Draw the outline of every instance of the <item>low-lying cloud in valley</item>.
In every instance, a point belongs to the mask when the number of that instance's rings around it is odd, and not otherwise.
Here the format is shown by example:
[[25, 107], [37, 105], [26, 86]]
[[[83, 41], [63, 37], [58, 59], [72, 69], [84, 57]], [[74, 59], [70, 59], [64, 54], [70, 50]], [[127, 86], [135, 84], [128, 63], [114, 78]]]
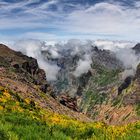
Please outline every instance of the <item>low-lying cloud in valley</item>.
[[[72, 56], [76, 55], [79, 56], [79, 60], [77, 62], [75, 70], [71, 73], [76, 77], [79, 77], [81, 74], [86, 73], [91, 69], [91, 66], [92, 62], [91, 58], [94, 53], [91, 53], [93, 46], [97, 46], [100, 49], [106, 49], [112, 51], [117, 58], [123, 63], [125, 70], [122, 75], [123, 79], [128, 76], [130, 75], [134, 75], [136, 70], [136, 68], [140, 61], [140, 59], [139, 55], [136, 55], [135, 51], [131, 49], [134, 47], [135, 43], [129, 42], [110, 41], [106, 40], [100, 40], [94, 41], [90, 40], [86, 41], [82, 41], [73, 39], [74, 40], [70, 40], [63, 42], [58, 42], [50, 44], [42, 41], [36, 40], [22, 40], [18, 41], [13, 45], [14, 49], [20, 51], [29, 56], [32, 57], [36, 58], [40, 67], [41, 68], [45, 70], [47, 79], [49, 81], [54, 81], [58, 78], [57, 77], [59, 71], [62, 67], [57, 64], [57, 61], [51, 61], [51, 59], [53, 60], [58, 59], [62, 57], [67, 57], [67, 55], [71, 55]], [[46, 51], [49, 55], [50, 59], [47, 58], [42, 55], [42, 51]]]
[[84, 59], [80, 59], [77, 65], [77, 67], [75, 71], [72, 73], [77, 77], [78, 77], [82, 74], [87, 73], [91, 67], [92, 59], [91, 61], [91, 56], [86, 54], [83, 58]]
[[99, 48], [103, 49], [107, 50], [106, 49], [111, 51], [114, 52], [117, 58], [118, 59], [123, 63], [125, 71], [124, 69], [124, 72], [122, 74], [122, 79], [124, 79], [128, 76], [134, 76], [134, 75], [136, 71], [137, 66], [140, 62], [140, 55], [136, 53], [134, 49], [132, 49], [135, 45], [137, 43], [133, 42], [117, 41], [102, 40], [98, 40], [93, 43], [99, 47]]
[[49, 62], [44, 59], [41, 53], [42, 49], [43, 46], [45, 45], [44, 42], [38, 41], [40, 40], [22, 40], [17, 42], [13, 45], [13, 46], [15, 50], [21, 51], [22, 52], [28, 56], [31, 57], [36, 58], [38, 62], [40, 68], [44, 69], [46, 73], [46, 76], [48, 81], [52, 81], [56, 80], [56, 77], [58, 72], [60, 68], [57, 65], [49, 63]]

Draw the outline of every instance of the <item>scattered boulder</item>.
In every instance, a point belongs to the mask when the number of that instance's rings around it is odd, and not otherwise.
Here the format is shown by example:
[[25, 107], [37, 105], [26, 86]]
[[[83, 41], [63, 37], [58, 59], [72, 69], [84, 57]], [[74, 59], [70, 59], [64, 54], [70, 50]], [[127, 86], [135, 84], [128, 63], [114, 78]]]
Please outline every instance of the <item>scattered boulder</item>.
[[60, 97], [60, 101], [59, 102], [63, 105], [75, 111], [78, 111], [77, 103], [77, 99], [75, 97], [73, 98], [68, 95], [61, 95]]

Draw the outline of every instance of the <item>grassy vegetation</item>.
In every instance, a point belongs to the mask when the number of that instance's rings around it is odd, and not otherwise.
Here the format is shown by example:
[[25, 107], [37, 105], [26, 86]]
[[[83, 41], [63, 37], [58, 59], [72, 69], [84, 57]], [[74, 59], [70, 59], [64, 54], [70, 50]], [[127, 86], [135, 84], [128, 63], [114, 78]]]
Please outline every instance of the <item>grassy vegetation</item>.
[[3, 113], [5, 114], [0, 114], [1, 119], [0, 124], [1, 128], [0, 129], [0, 139], [2, 140], [6, 140], [10, 139], [14, 140], [18, 139], [16, 140], [47, 140], [56, 139], [65, 140], [70, 138], [63, 133], [63, 132], [56, 128], [55, 129], [54, 131], [50, 129], [54, 129], [52, 128], [45, 123], [41, 122], [31, 118], [32, 117], [28, 117], [28, 114], [22, 113]]
[[[28, 116], [28, 114], [24, 113], [13, 112], [7, 113], [2, 113], [1, 111], [0, 116], [0, 120], [1, 118], [0, 125], [0, 139], [3, 140], [10, 140], [8, 139], [15, 140], [49, 140], [69, 140], [76, 139], [81, 140], [90, 139], [101, 140], [105, 139], [110, 140], [114, 139], [117, 140], [139, 140], [140, 136], [139, 132], [138, 132], [140, 128], [140, 124], [136, 123], [137, 124], [130, 124], [127, 126], [119, 126], [121, 127], [115, 126], [107, 126], [103, 123], [94, 123], [90, 124], [88, 123], [84, 123], [73, 120], [64, 121], [64, 118], [61, 118], [60, 122], [54, 122], [56, 123], [49, 122], [45, 122], [34, 119]], [[64, 124], [61, 123], [63, 122]]]
[[140, 104], [139, 102], [136, 106], [136, 111], [138, 116], [140, 116]]
[[2, 87], [0, 87], [0, 140], [139, 140], [140, 136], [140, 122], [126, 125], [122, 126], [109, 126], [102, 122], [81, 122], [77, 120], [75, 120], [63, 115], [61, 115], [51, 112], [39, 107], [36, 103], [29, 99], [22, 99], [17, 93], [11, 92]]
[[[103, 90], [106, 90], [107, 85], [114, 83], [116, 83], [116, 82], [118, 78], [118, 76], [119, 70], [114, 70], [108, 69], [103, 66], [95, 64], [92, 67], [94, 70], [95, 68], [96, 74], [93, 75], [91, 79], [92, 86], [85, 90], [83, 95], [84, 97], [84, 99], [82, 103], [82, 107], [83, 109], [87, 109], [89, 113], [93, 109], [95, 105], [100, 105], [104, 103], [106, 104], [108, 101], [109, 100], [108, 95], [108, 94], [103, 92], [105, 91]], [[91, 116], [95, 117], [96, 114], [98, 114], [96, 111], [95, 116], [94, 114]], [[115, 101], [114, 105], [118, 104], [117, 103], [115, 100], [114, 103]], [[102, 91], [98, 90], [101, 89], [104, 91]]]
[[[82, 103], [82, 106], [81, 107], [88, 110], [89, 113], [93, 108], [95, 105], [100, 105], [104, 102], [107, 101], [107, 94], [106, 94], [102, 92], [103, 93], [99, 93], [95, 90], [96, 91], [87, 90], [89, 91], [86, 91], [84, 95], [84, 99]], [[95, 115], [99, 114], [97, 112], [96, 111]]]
[[105, 86], [111, 83], [116, 81], [118, 77], [117, 76], [119, 72], [119, 70], [109, 70], [102, 66], [94, 65], [95, 66], [91, 66], [96, 69], [97, 73], [96, 75], [92, 77], [93, 82], [99, 85], [100, 86]]

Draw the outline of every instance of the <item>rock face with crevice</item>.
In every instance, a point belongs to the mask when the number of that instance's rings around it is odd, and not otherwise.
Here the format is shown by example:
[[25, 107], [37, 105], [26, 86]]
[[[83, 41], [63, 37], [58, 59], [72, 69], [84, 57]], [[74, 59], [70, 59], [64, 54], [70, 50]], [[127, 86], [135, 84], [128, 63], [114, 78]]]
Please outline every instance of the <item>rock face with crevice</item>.
[[2, 44], [0, 44], [0, 87], [1, 87], [10, 91], [15, 94], [19, 98], [23, 100], [29, 100], [32, 107], [33, 109], [36, 105], [39, 107], [43, 110], [45, 110], [53, 113], [57, 113], [61, 115], [65, 115], [70, 117], [71, 118], [83, 121], [92, 121], [91, 119], [82, 114], [80, 114], [75, 110], [74, 112], [75, 105], [76, 104], [72, 103], [71, 99], [68, 99], [69, 103], [69, 107], [74, 107], [73, 110], [66, 107], [61, 104], [56, 100], [53, 98], [55, 98], [54, 91], [50, 84], [47, 82], [44, 70], [40, 69], [39, 67], [36, 59], [32, 58], [22, 54], [21, 52], [17, 52], [13, 50]]
[[[138, 82], [140, 73], [138, 68], [135, 76], [128, 76], [123, 80], [121, 76], [124, 70], [124, 66], [116, 57], [114, 53], [108, 50], [102, 50], [95, 46], [91, 46], [90, 50], [91, 62], [91, 67], [88, 72], [84, 73], [79, 76], [75, 76], [74, 73], [79, 61], [83, 59], [83, 56], [87, 53], [83, 50], [80, 50], [78, 54], [73, 54], [70, 49], [68, 50], [64, 50], [60, 57], [53, 59], [50, 55], [48, 61], [52, 62], [56, 64], [61, 68], [58, 74], [56, 82], [52, 82], [53, 87], [60, 92], [56, 96], [60, 103], [68, 107], [73, 110], [81, 112], [87, 115], [91, 118], [98, 121], [104, 121], [111, 124], [118, 124], [136, 121], [139, 120], [138, 109], [136, 109], [139, 105], [140, 100], [139, 97], [140, 94], [138, 88], [139, 90]], [[139, 43], [133, 48], [136, 52], [137, 55], [139, 51]], [[43, 50], [43, 55], [45, 56], [46, 52]]]
[[47, 92], [49, 88], [49, 85], [47, 81], [46, 80], [46, 76], [44, 70], [40, 69], [39, 67], [36, 59], [23, 55], [21, 52], [16, 52], [10, 49], [6, 46], [2, 44], [0, 44], [0, 66], [8, 68], [12, 70], [13, 69], [20, 75], [21, 75], [23, 81], [33, 82], [36, 85], [40, 87], [40, 88], [43, 92]]
[[131, 82], [133, 78], [130, 76], [126, 77], [126, 78], [123, 83], [119, 86], [118, 91], [118, 95], [120, 95], [121, 94], [123, 90], [127, 89], [131, 83]]
[[[57, 64], [60, 68], [58, 75], [58, 79], [54, 82], [49, 83], [47, 82], [44, 70], [40, 69], [36, 59], [24, 55], [20, 52], [16, 52], [10, 49], [6, 46], [1, 44], [0, 47], [0, 85], [9, 89], [19, 94], [23, 99], [29, 98], [35, 102], [37, 102], [42, 108], [47, 109], [60, 114], [65, 114], [74, 118], [79, 119], [85, 121], [91, 121], [91, 119], [98, 121], [103, 121], [110, 124], [119, 124], [138, 121], [140, 119], [138, 114], [140, 114], [139, 108], [140, 98], [140, 65], [138, 65], [135, 77], [128, 76], [125, 80], [120, 79], [120, 75], [123, 71], [123, 67], [120, 61], [116, 58], [114, 54], [109, 51], [101, 50], [96, 47], [92, 47], [91, 52], [92, 60], [91, 67], [88, 72], [84, 73], [77, 77], [73, 73], [77, 66], [78, 62], [85, 53], [81, 51], [81, 55], [75, 55], [71, 56], [70, 51], [65, 54], [63, 51], [63, 57], [52, 60], [50, 56], [48, 61], [50, 61]], [[43, 52], [45, 57], [46, 52]], [[32, 103], [33, 107], [34, 105], [33, 101]]]

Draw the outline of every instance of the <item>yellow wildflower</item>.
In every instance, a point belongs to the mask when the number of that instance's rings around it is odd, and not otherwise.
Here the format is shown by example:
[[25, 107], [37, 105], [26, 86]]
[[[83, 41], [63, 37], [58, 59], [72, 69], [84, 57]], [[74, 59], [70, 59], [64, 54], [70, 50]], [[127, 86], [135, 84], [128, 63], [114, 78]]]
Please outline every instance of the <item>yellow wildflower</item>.
[[27, 97], [24, 101], [28, 104], [30, 104], [30, 101]]
[[3, 106], [0, 106], [0, 110], [3, 110]]

